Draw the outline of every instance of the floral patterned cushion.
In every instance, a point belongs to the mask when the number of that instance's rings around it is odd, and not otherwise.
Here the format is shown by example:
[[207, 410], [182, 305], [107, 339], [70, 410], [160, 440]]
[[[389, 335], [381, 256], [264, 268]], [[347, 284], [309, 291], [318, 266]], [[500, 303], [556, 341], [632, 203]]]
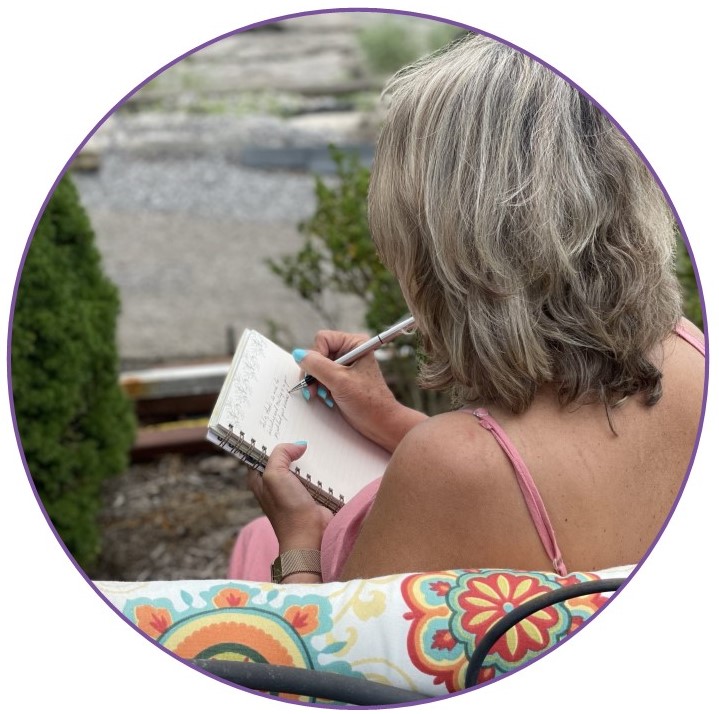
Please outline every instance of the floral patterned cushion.
[[[96, 587], [132, 624], [163, 647], [182, 658], [225, 658], [317, 669], [361, 677], [435, 697], [463, 689], [468, 659], [481, 638], [502, 616], [520, 604], [561, 586], [606, 577], [625, 577], [632, 570], [630, 566], [607, 573], [573, 573], [563, 577], [551, 573], [486, 569], [407, 574], [319, 585], [282, 585], [245, 581], [185, 581], [140, 583], [96, 582]], [[523, 665], [579, 627], [604, 604], [611, 593], [578, 597], [538, 612], [511, 629], [489, 652], [479, 678], [483, 683]]]

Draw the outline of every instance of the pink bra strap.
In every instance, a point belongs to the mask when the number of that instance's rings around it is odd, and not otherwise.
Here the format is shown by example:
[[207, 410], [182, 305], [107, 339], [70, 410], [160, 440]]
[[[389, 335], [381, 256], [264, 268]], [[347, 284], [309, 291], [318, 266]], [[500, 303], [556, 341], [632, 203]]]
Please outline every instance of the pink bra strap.
[[702, 356], [705, 356], [705, 347], [704, 342], [688, 331], [680, 322], [675, 325], [674, 331], [679, 337], [683, 339], [696, 349]]
[[563, 576], [567, 574], [567, 569], [565, 565], [547, 512], [540, 495], [526, 465], [504, 431], [485, 408], [461, 410], [473, 413], [483, 427], [492, 433], [494, 437], [512, 464], [514, 468], [518, 483], [537, 531], [545, 550], [551, 561], [556, 573]]

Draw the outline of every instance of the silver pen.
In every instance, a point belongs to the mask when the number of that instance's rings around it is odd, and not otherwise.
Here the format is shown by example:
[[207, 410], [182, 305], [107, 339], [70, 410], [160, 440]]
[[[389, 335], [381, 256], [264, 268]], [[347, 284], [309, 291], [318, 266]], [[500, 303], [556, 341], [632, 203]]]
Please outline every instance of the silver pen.
[[[414, 317], [410, 316], [402, 320], [335, 360], [335, 364], [344, 365], [349, 365], [366, 354], [375, 350], [389, 342], [414, 327], [415, 322]], [[306, 375], [305, 378], [288, 392], [291, 393], [303, 389], [316, 382], [316, 379], [310, 375]]]

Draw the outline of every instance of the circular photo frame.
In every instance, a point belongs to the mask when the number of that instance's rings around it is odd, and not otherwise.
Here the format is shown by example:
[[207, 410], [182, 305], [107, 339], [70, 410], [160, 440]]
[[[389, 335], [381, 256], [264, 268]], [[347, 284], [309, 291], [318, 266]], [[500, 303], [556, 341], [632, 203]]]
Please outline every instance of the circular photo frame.
[[[317, 235], [319, 219], [313, 203], [348, 198], [341, 190], [358, 187], [373, 161], [377, 132], [387, 117], [376, 98], [389, 74], [462, 34], [478, 34], [531, 60], [564, 81], [584, 101], [585, 137], [599, 132], [588, 112], [596, 109], [641, 160], [673, 216], [685, 309], [700, 328], [706, 327], [706, 313], [691, 247], [669, 196], [639, 148], [603, 108], [569, 78], [512, 43], [466, 25], [410, 12], [357, 9], [316, 11], [278, 17], [222, 35], [191, 50], [152, 75], [108, 112], [73, 154], [47, 196], [30, 235], [17, 276], [10, 318], [8, 372], [15, 433], [32, 489], [63, 550], [97, 594], [143, 637], [193, 668], [230, 685], [274, 699], [286, 666], [321, 675], [293, 682], [290, 700], [326, 708], [345, 704], [340, 695], [351, 691], [350, 703], [370, 706], [411, 705], [484, 687], [527, 666], [573, 636], [622, 589], [650, 555], [675, 510], [694, 462], [706, 406], [708, 365], [697, 371], [701, 385], [683, 384], [687, 400], [695, 393], [697, 428], [680, 481], [656, 489], [671, 492], [653, 538], [642, 537], [643, 555], [628, 565], [563, 569], [550, 516], [558, 511], [556, 501], [544, 506], [525, 463], [500, 421], [481, 409], [470, 410], [508, 459], [555, 573], [537, 566], [457, 569], [454, 561], [399, 577], [386, 569], [362, 582], [273, 585], [237, 576], [157, 578], [152, 571], [124, 576], [98, 566], [96, 532], [101, 483], [125, 470], [125, 459], [137, 446], [137, 402], [127, 401], [147, 388], [151, 363], [229, 357], [242, 324], [262, 319], [279, 342], [285, 329], [305, 345], [326, 317], [362, 330], [363, 310], [356, 293], [342, 294], [340, 273], [327, 275], [335, 288], [319, 296], [291, 279], [303, 268], [299, 238]], [[278, 70], [286, 84], [275, 93], [266, 91], [271, 71], [264, 53], [306, 42], [308, 64], [278, 50]], [[523, 607], [528, 613], [489, 644], [479, 665], [471, 657], [496, 623]], [[400, 292], [427, 333], [427, 315], [405, 279]], [[233, 50], [249, 35], [259, 39], [233, 75]], [[676, 333], [703, 356], [703, 337], [689, 326]], [[529, 607], [531, 599], [552, 598], [564, 587], [567, 598], [537, 611]], [[288, 248], [284, 274], [272, 237], [284, 231]], [[362, 52], [385, 68], [356, 68]], [[293, 33], [291, 25], [318, 21], [317, 30]], [[504, 204], [513, 210], [535, 192], [536, 187]], [[326, 53], [327, 75], [317, 61], [317, 41]], [[122, 490], [114, 494], [115, 514], [124, 512]], [[122, 382], [116, 372], [123, 359], [129, 378]], [[354, 254], [344, 273], [348, 276], [361, 258]], [[343, 141], [348, 160], [332, 154]], [[280, 279], [274, 289], [266, 289], [272, 271]], [[342, 21], [351, 16], [360, 21], [348, 31]], [[243, 77], [263, 65], [267, 76]], [[32, 246], [43, 248], [32, 267]], [[383, 663], [378, 670], [366, 665], [373, 657]], [[142, 235], [130, 239], [133, 222]], [[312, 87], [309, 67], [320, 77]], [[513, 412], [509, 401], [497, 413]], [[193, 284], [208, 301], [201, 305]], [[201, 369], [191, 379], [208, 379]]]

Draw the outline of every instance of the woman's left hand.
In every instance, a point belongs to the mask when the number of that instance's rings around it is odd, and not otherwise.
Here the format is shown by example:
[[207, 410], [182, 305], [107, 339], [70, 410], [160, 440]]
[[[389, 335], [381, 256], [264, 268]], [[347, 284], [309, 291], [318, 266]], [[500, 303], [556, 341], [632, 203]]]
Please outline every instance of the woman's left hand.
[[291, 464], [302, 456], [307, 448], [307, 444], [278, 444], [271, 453], [263, 475], [253, 471], [248, 478], [248, 486], [259, 502], [264, 512], [269, 519], [279, 542], [280, 552], [293, 549], [319, 549], [324, 531], [332, 517], [331, 511], [317, 504], [292, 471]]

